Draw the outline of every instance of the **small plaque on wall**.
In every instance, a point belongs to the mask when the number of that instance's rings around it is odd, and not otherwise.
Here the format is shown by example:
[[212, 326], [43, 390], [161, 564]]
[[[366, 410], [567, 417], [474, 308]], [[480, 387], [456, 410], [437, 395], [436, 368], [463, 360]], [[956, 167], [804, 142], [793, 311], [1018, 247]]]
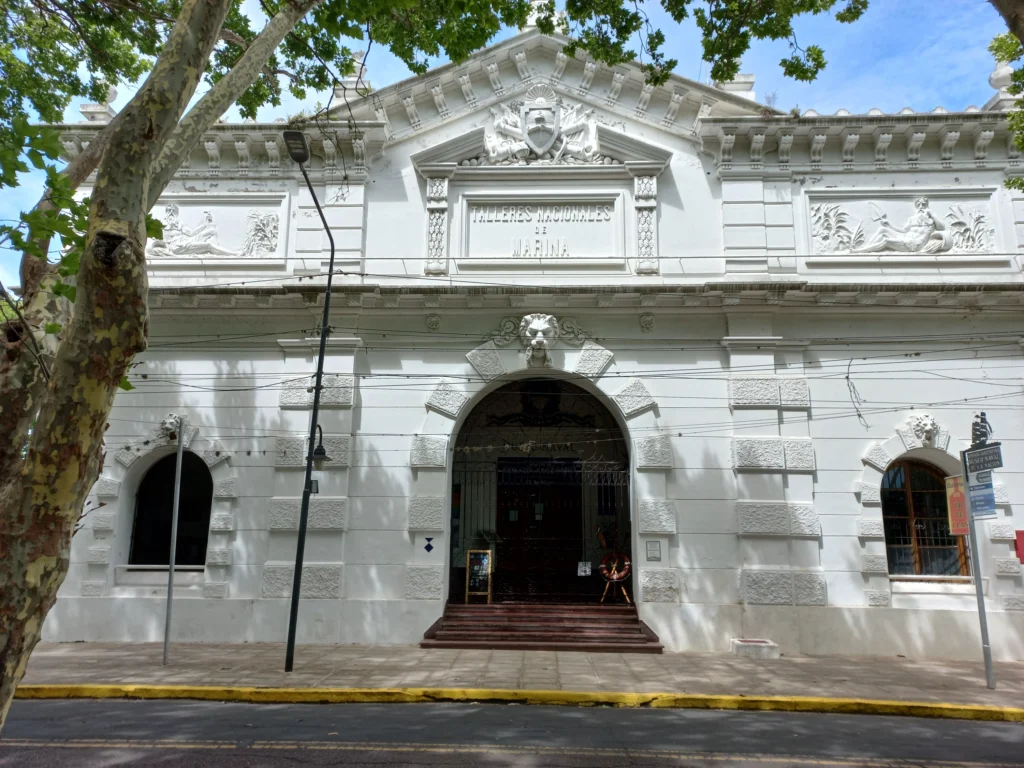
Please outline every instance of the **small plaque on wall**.
[[646, 544], [646, 558], [648, 562], [660, 562], [662, 558], [661, 555], [661, 541], [648, 541]]

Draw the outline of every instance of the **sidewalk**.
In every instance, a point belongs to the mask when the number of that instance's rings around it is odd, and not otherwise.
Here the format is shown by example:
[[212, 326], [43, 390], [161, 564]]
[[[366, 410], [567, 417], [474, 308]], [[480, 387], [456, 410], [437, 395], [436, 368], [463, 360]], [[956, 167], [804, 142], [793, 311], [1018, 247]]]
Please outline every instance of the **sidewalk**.
[[[433, 689], [419, 700], [446, 698], [536, 701], [538, 697], [509, 696], [507, 691], [580, 692], [579, 703], [650, 704], [656, 706], [730, 706], [722, 697], [743, 699], [742, 708], [787, 708], [751, 706], [750, 700], [798, 696], [805, 704], [790, 709], [840, 710], [814, 705], [817, 700], [876, 700], [1017, 708], [1024, 706], [1024, 663], [996, 663], [997, 691], [986, 689], [982, 663], [859, 657], [786, 657], [771, 661], [757, 661], [726, 654], [674, 654], [652, 655], [429, 649], [405, 646], [298, 646], [294, 672], [284, 673], [284, 645], [274, 644], [217, 645], [211, 644], [174, 644], [168, 667], [161, 666], [161, 644], [74, 643], [37, 645], [19, 693], [20, 698], [94, 696], [81, 687], [70, 693], [66, 686], [195, 686], [238, 689], [361, 689], [359, 700], [373, 700], [364, 689]], [[651, 697], [631, 697], [626, 694], [674, 694], [676, 703], [652, 703]], [[570, 695], [548, 696], [551, 703], [574, 703]], [[329, 700], [350, 700], [336, 692]]]

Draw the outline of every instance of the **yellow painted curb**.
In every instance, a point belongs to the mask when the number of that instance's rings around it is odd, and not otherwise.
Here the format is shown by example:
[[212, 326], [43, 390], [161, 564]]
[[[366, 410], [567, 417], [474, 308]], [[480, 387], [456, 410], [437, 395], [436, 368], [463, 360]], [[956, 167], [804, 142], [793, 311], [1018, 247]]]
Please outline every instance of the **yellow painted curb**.
[[570, 691], [437, 688], [286, 688], [264, 687], [131, 685], [61, 685], [27, 684], [19, 686], [14, 697], [21, 699], [185, 699], [256, 703], [409, 703], [436, 702], [486, 702], [555, 705], [711, 709], [886, 715], [993, 721], [1024, 722], [1024, 708], [983, 705], [799, 696], [762, 696]]

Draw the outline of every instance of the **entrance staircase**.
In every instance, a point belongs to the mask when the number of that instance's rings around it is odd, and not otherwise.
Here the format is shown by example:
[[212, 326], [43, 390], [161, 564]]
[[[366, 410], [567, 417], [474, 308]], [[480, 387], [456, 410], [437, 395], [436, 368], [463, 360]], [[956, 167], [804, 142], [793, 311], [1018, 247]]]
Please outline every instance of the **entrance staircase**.
[[640, 620], [634, 606], [610, 605], [504, 603], [462, 605], [448, 602], [442, 617], [426, 632], [420, 646], [424, 648], [490, 649], [639, 653], [662, 653], [663, 649], [656, 634]]

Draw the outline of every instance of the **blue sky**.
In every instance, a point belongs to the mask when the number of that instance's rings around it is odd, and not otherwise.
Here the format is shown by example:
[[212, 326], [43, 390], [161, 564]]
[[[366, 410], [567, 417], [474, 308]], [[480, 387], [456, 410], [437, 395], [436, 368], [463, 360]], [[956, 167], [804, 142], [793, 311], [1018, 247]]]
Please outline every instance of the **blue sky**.
[[[825, 115], [842, 108], [860, 114], [874, 107], [893, 113], [908, 106], [918, 111], [929, 111], [940, 105], [953, 112], [973, 104], [980, 107], [993, 93], [986, 79], [994, 67], [987, 46], [993, 36], [1006, 30], [1002, 20], [986, 0], [872, 0], [862, 20], [850, 25], [839, 24], [829, 16], [803, 17], [795, 25], [800, 45], [814, 43], [823, 47], [829, 65], [814, 83], [800, 83], [784, 77], [777, 62], [789, 54], [786, 43], [756, 43], [744, 58], [742, 72], [755, 74], [758, 99], [774, 93], [778, 109], [812, 108]], [[679, 61], [676, 73], [692, 79], [706, 80], [706, 66], [702, 66], [698, 32], [692, 23], [677, 25], [657, 6], [646, 4], [653, 23], [666, 33], [668, 54]], [[368, 77], [377, 89], [412, 75], [404, 64], [382, 47], [374, 45], [367, 59]], [[20, 188], [0, 191], [0, 219], [15, 218], [19, 211], [34, 204], [42, 190], [39, 174], [26, 175]], [[264, 108], [258, 118], [269, 121], [295, 113], [308, 106], [288, 97], [280, 108]], [[17, 258], [8, 251], [0, 252], [0, 277], [6, 285], [16, 285]], [[81, 120], [77, 102], [68, 109], [65, 118], [69, 123]], [[131, 88], [122, 87], [114, 108], [122, 106], [131, 95]], [[246, 0], [246, 5], [256, 6], [255, 0]], [[228, 112], [227, 120], [238, 115]]]

